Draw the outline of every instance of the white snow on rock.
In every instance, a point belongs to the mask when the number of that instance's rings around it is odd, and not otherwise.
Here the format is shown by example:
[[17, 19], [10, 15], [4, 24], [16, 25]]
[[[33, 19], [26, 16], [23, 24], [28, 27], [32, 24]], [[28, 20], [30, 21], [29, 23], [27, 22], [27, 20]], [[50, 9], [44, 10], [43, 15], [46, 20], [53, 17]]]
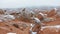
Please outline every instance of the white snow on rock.
[[16, 18], [12, 15], [0, 15], [0, 19], [1, 21], [4, 20], [8, 20], [6, 21], [10, 20], [14, 20]]
[[10, 19], [14, 19], [16, 18], [12, 15], [6, 15], [3, 17]]
[[32, 34], [37, 34], [37, 32], [32, 32]]
[[60, 29], [60, 25], [55, 25], [53, 26], [45, 26], [41, 27], [41, 31], [42, 30], [46, 28], [55, 28]]
[[38, 18], [32, 17], [32, 20], [36, 21], [34, 22], [37, 23], [41, 23], [41, 22]]

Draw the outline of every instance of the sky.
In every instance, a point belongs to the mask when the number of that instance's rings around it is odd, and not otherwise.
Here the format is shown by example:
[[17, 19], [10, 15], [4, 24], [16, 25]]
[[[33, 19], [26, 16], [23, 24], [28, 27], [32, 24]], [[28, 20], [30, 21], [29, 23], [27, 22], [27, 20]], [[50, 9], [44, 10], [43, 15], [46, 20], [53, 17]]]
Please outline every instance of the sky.
[[60, 6], [60, 0], [0, 0], [0, 8], [15, 8], [26, 7], [39, 6]]

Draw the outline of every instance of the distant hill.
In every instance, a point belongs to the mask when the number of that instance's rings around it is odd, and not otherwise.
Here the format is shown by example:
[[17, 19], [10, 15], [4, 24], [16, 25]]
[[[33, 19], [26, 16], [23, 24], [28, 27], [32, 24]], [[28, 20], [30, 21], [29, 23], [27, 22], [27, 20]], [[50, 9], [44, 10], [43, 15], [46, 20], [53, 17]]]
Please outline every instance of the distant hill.
[[[40, 6], [36, 7], [32, 6], [34, 7], [24, 7], [28, 10], [32, 10], [36, 8], [42, 10], [50, 10], [54, 8], [60, 9], [60, 6]], [[8, 10], [20, 10], [22, 8], [3, 8], [1, 9]]]

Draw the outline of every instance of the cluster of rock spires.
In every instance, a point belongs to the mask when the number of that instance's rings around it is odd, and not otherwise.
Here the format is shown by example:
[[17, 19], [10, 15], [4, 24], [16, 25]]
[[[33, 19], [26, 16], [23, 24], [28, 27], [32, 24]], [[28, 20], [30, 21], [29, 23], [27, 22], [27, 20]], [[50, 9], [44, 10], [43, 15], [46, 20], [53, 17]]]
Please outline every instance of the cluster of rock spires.
[[[38, 15], [42, 16], [43, 18], [47, 18], [47, 15], [49, 17], [55, 15], [57, 12], [56, 13], [57, 9], [55, 8], [52, 10], [47, 12], [49, 13], [46, 14], [47, 11], [45, 11], [45, 14], [41, 12], [44, 12], [42, 11], [35, 11], [35, 12], [31, 10], [32, 11], [29, 11], [24, 8], [25, 9], [23, 9], [20, 11], [19, 12], [15, 11], [13, 12], [12, 10], [11, 12], [9, 11], [0, 9], [0, 15], [2, 15], [6, 16], [3, 18], [7, 17], [8, 19], [8, 17], [11, 19], [18, 18], [22, 16], [24, 18], [31, 19], [31, 17], [38, 17]], [[51, 14], [51, 12], [54, 12], [54, 14]], [[9, 12], [11, 13], [8, 13]], [[3, 17], [4, 16], [2, 16], [2, 17]], [[10, 17], [11, 17], [12, 18], [10, 18]]]
[[[34, 31], [32, 30], [35, 26], [37, 23], [40, 27], [42, 25], [46, 25], [42, 23], [45, 22], [47, 22], [56, 20], [56, 19], [51, 17], [59, 15], [57, 12], [57, 9], [55, 8], [52, 10], [47, 12], [46, 10], [44, 13], [40, 11], [36, 12], [38, 11], [35, 12], [31, 10], [32, 11], [29, 11], [24, 8], [24, 9], [18, 12], [14, 12], [8, 13], [7, 10], [0, 10], [0, 22], [4, 22], [2, 21], [6, 22], [11, 21], [16, 19], [20, 19], [20, 21], [22, 17], [24, 19], [28, 20], [26, 19], [34, 21], [34, 22], [33, 26], [31, 23], [31, 29], [30, 30], [31, 34], [34, 34], [32, 32]], [[18, 24], [13, 24], [13, 26], [16, 26], [14, 27], [19, 28]], [[32, 21], [32, 23], [33, 23], [33, 22]], [[24, 26], [23, 25], [23, 27], [24, 27]], [[22, 28], [22, 30], [23, 30], [23, 29]], [[35, 33], [36, 33], [36, 32], [35, 31]]]

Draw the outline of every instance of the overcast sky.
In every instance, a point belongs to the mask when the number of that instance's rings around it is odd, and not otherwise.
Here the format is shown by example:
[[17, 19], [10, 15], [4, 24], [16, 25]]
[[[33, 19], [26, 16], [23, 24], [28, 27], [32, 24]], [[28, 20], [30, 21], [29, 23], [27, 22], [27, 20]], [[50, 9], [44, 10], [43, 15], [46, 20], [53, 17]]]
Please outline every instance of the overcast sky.
[[60, 0], [0, 0], [0, 8], [14, 8], [25, 7], [38, 6], [60, 6]]

